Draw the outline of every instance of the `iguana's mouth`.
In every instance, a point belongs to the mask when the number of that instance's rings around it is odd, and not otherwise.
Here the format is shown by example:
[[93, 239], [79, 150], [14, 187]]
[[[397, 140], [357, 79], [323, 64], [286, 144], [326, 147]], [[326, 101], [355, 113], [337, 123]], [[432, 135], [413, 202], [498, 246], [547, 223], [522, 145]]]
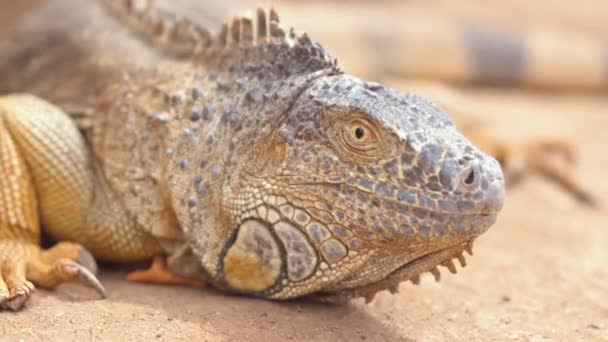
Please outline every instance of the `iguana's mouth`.
[[436, 266], [441, 265], [447, 267], [452, 274], [458, 272], [453, 261], [454, 257], [458, 260], [462, 267], [466, 267], [466, 260], [463, 254], [464, 250], [472, 256], [472, 240], [464, 243], [429, 253], [414, 259], [394, 271], [381, 281], [387, 281], [388, 282], [396, 280], [403, 281], [408, 280], [417, 285], [420, 280], [420, 274], [427, 272], [432, 273], [436, 281], [440, 281], [440, 273]]
[[418, 257], [410, 261], [398, 268], [381, 280], [364, 286], [335, 293], [324, 294], [316, 297], [322, 301], [333, 303], [341, 303], [353, 298], [361, 297], [365, 298], [366, 302], [370, 302], [378, 292], [388, 289], [392, 293], [396, 293], [400, 283], [408, 280], [417, 285], [420, 283], [420, 275], [426, 272], [430, 272], [434, 276], [436, 281], [439, 281], [441, 275], [437, 267], [440, 265], [449, 269], [452, 274], [458, 272], [452, 259], [457, 259], [462, 267], [466, 267], [466, 261], [463, 252], [473, 255], [472, 248], [473, 240], [469, 240], [454, 246], [449, 247], [428, 253]]

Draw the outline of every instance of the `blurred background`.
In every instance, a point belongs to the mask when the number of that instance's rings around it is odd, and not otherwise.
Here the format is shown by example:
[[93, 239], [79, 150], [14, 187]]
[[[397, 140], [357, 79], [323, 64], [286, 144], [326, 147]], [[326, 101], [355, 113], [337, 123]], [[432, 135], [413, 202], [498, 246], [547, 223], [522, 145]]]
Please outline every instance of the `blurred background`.
[[[444, 106], [464, 130], [482, 130], [491, 147], [497, 145], [508, 149], [511, 166], [525, 170], [533, 156], [529, 146], [540, 139], [550, 139], [572, 145], [575, 150], [572, 160], [556, 163], [593, 195], [597, 203], [595, 209], [581, 202], [542, 173], [533, 173], [508, 192], [506, 205], [495, 226], [479, 239], [469, 267], [437, 284], [427, 279], [418, 288], [404, 283], [397, 298], [383, 292], [371, 305], [354, 304], [361, 314], [338, 313], [346, 318], [338, 320], [324, 309], [308, 306], [298, 313], [299, 320], [271, 304], [226, 298], [197, 308], [191, 319], [208, 320], [210, 312], [218, 314], [210, 322], [219, 331], [234, 333], [232, 325], [223, 323], [229, 314], [233, 323], [243, 327], [241, 334], [271, 340], [274, 334], [316, 338], [306, 324], [320, 324], [329, 340], [348, 340], [368, 338], [372, 340], [585, 340], [608, 340], [608, 211], [605, 203], [608, 198], [608, 152], [608, 1], [598, 0], [557, 1], [541, 0], [448, 0], [246, 1], [220, 2], [214, 1], [158, 0], [159, 5], [177, 11], [214, 29], [222, 20], [260, 5], [277, 7], [284, 24], [307, 32], [335, 56], [344, 70], [358, 76], [386, 83], [401, 90], [419, 92]], [[6, 37], [19, 20], [44, 0], [0, 1], [0, 38]], [[253, 333], [247, 322], [258, 316], [239, 316], [230, 311], [230, 306], [268, 313], [279, 324], [272, 329]], [[138, 310], [132, 306], [117, 306], [114, 314], [127, 320]], [[147, 289], [133, 290], [125, 286], [123, 295], [135, 298]], [[184, 334], [192, 327], [175, 322]], [[185, 298], [182, 305], [193, 305]]]

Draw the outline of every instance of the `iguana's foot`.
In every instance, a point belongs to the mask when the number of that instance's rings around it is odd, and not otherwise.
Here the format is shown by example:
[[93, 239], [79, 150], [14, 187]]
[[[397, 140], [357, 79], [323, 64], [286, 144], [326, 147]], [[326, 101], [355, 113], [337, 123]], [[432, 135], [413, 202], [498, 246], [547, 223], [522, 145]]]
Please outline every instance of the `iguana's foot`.
[[[34, 286], [26, 277], [26, 271], [27, 267], [25, 259], [16, 258], [0, 255], [0, 310], [6, 309], [17, 310], [21, 308], [34, 290]], [[0, 247], [3, 251], [10, 249], [12, 250], [14, 246], [9, 246], [3, 243]]]
[[127, 279], [130, 281], [146, 283], [180, 285], [185, 285], [198, 287], [202, 285], [201, 281], [197, 279], [188, 278], [177, 276], [168, 268], [164, 257], [160, 256], [155, 256], [149, 269], [146, 270], [134, 271], [128, 274]]
[[[42, 193], [41, 188], [36, 189], [33, 178], [36, 168], [26, 163], [25, 157], [35, 158], [33, 149], [27, 149], [17, 142], [25, 143], [27, 137], [35, 136], [41, 132], [23, 130], [23, 123], [32, 117], [22, 113], [30, 110], [49, 118], [53, 112], [39, 108], [40, 103], [25, 97], [0, 97], [0, 309], [16, 310], [22, 307], [34, 290], [34, 284], [42, 287], [53, 288], [64, 282], [77, 279], [96, 289], [100, 295], [105, 296], [105, 291], [93, 274], [96, 270], [95, 261], [81, 245], [66, 242], [60, 243], [46, 251], [39, 248], [40, 228], [38, 209], [40, 203], [36, 195]], [[63, 185], [50, 177], [44, 178], [51, 183]], [[42, 127], [65, 127], [61, 125], [49, 125]], [[42, 155], [54, 155], [52, 151]], [[63, 158], [60, 163], [67, 163]], [[24, 111], [19, 115], [19, 109]], [[32, 122], [41, 123], [33, 119]]]
[[575, 174], [574, 168], [576, 161], [576, 149], [572, 143], [563, 139], [555, 138], [540, 138], [528, 142], [525, 146], [526, 150], [526, 160], [530, 168], [561, 186], [567, 191], [571, 193], [580, 201], [594, 207], [597, 203], [594, 197], [581, 185], [579, 180]]
[[490, 151], [501, 164], [506, 177], [508, 185], [512, 185], [519, 181], [526, 173], [533, 172], [537, 173], [563, 187], [566, 191], [570, 193], [579, 201], [588, 205], [595, 206], [596, 202], [593, 196], [585, 189], [576, 176], [574, 170], [576, 159], [576, 149], [572, 143], [564, 139], [556, 138], [544, 137], [529, 140], [520, 145], [513, 145], [501, 143], [495, 144], [494, 151]]
[[33, 283], [41, 287], [52, 289], [64, 282], [76, 280], [94, 289], [102, 298], [106, 296], [105, 290], [94, 274], [97, 268], [96, 263], [88, 251], [81, 246], [73, 243], [63, 242], [47, 250], [40, 250], [38, 246], [26, 242], [12, 240], [14, 241], [1, 241], [0, 246], [0, 309], [9, 309], [14, 311], [22, 308], [25, 303], [35, 289]]

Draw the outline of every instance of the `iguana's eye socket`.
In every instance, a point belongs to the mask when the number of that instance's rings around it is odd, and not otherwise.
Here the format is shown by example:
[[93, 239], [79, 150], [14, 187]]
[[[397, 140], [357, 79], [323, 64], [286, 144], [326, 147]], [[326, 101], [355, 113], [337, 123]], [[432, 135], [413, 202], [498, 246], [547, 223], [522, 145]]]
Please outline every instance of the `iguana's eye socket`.
[[369, 150], [377, 148], [377, 140], [376, 135], [370, 125], [360, 120], [356, 120], [346, 125], [345, 130], [345, 140], [349, 146], [355, 149], [360, 150]]

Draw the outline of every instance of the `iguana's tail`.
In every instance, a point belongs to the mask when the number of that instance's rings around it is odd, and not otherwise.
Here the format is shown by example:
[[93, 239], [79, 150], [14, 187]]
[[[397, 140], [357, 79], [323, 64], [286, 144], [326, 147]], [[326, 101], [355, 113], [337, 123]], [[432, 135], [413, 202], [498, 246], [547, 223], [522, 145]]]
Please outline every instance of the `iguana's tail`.
[[410, 78], [431, 79], [467, 84], [522, 86], [559, 89], [608, 89], [608, 42], [592, 35], [538, 29], [534, 31], [499, 30], [490, 26], [475, 25], [451, 18], [431, 15], [427, 13], [410, 13], [404, 10], [366, 12], [342, 6], [321, 12], [313, 10], [309, 5], [284, 9], [283, 15], [287, 20], [320, 39], [327, 48], [337, 55], [350, 57], [342, 59], [342, 66], [346, 71], [367, 77], [398, 76]]

